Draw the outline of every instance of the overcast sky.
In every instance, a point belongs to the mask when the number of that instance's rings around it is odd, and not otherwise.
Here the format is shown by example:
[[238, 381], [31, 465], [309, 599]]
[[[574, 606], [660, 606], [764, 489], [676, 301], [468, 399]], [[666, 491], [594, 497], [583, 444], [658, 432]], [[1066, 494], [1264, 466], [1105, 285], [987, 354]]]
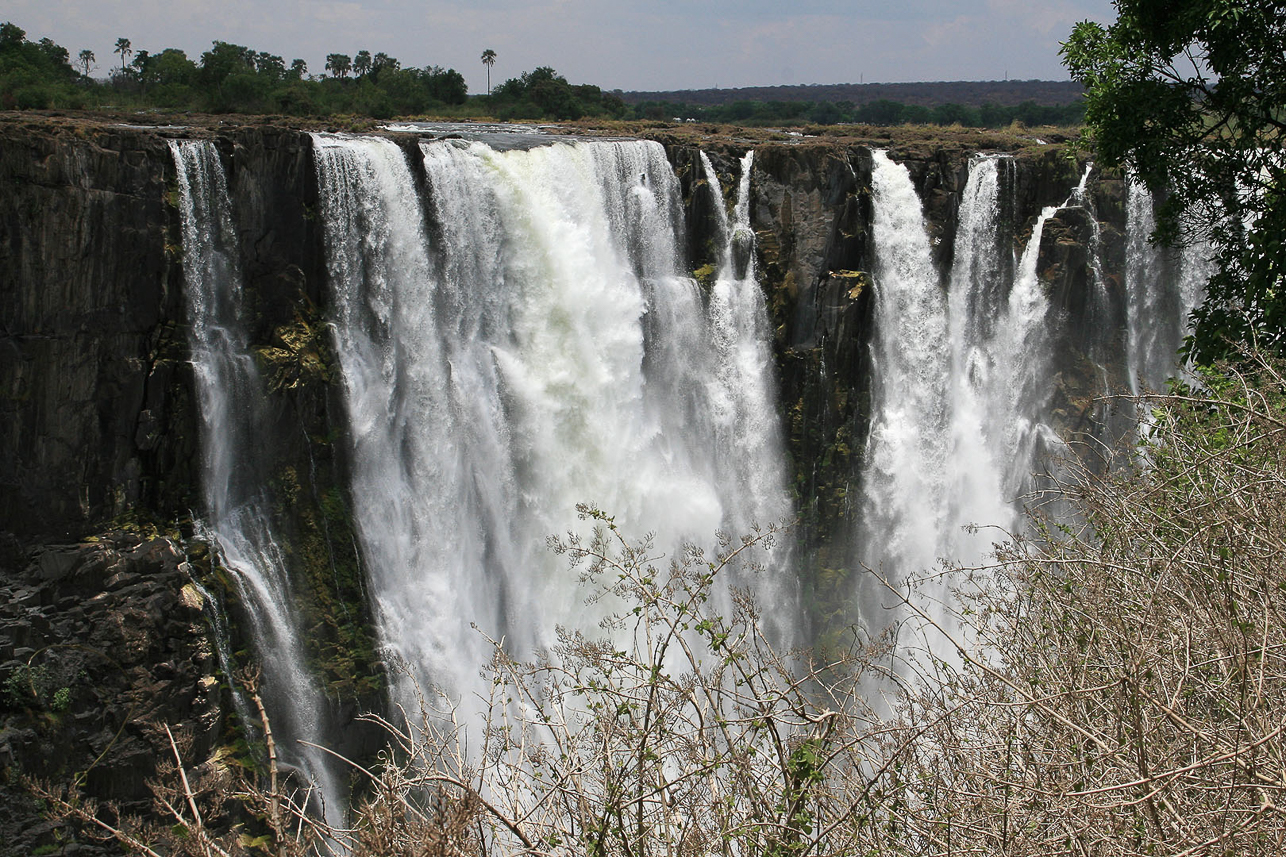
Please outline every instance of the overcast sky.
[[493, 84], [543, 64], [554, 67], [573, 83], [595, 83], [606, 89], [655, 90], [821, 83], [1023, 79], [1067, 80], [1057, 52], [1075, 22], [1088, 18], [1105, 22], [1115, 19], [1110, 0], [704, 0], [473, 0], [467, 3], [444, 0], [4, 0], [0, 15], [26, 30], [30, 40], [48, 36], [75, 55], [85, 47], [97, 55], [96, 77], [106, 75], [117, 37], [130, 38], [134, 50], [182, 49], [195, 61], [215, 38], [307, 62], [311, 73], [322, 73], [327, 53], [386, 52], [408, 66], [442, 65], [463, 72], [473, 92], [485, 91], [486, 73], [479, 56], [488, 47], [498, 53], [492, 76]]

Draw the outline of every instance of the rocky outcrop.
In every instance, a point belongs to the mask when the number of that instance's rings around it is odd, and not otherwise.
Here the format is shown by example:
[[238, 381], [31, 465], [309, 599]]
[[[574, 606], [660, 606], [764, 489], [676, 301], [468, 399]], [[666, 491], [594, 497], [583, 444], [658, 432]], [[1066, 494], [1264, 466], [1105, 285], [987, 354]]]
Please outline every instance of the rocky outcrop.
[[167, 206], [168, 152], [158, 136], [129, 130], [55, 123], [25, 124], [8, 120], [0, 123], [0, 393], [0, 511], [5, 529], [26, 533], [64, 532], [141, 507], [165, 507], [180, 504], [193, 481], [194, 436], [180, 322], [181, 278], [172, 209]]
[[0, 799], [0, 854], [29, 854], [55, 843], [60, 828], [45, 821], [17, 786], [20, 774], [60, 785], [77, 779], [88, 794], [114, 802], [127, 812], [150, 812], [152, 795], [148, 785], [168, 747], [161, 723], [181, 728], [192, 758], [204, 759], [222, 736], [228, 700], [204, 614], [207, 596], [194, 582], [196, 571], [177, 543], [168, 537], [145, 538], [117, 530], [87, 542], [47, 545], [24, 552], [8, 537], [0, 564], [0, 777], [6, 781]]

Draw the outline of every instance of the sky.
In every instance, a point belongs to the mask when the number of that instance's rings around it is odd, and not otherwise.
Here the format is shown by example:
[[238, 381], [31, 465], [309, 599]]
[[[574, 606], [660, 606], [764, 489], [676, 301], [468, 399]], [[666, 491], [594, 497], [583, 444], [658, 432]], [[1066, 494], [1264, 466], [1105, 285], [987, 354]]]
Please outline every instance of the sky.
[[606, 90], [668, 90], [802, 84], [1068, 78], [1057, 53], [1076, 21], [1088, 19], [1109, 23], [1116, 16], [1110, 0], [704, 0], [475, 0], [465, 3], [448, 0], [4, 0], [0, 16], [25, 29], [30, 40], [49, 37], [75, 55], [87, 47], [98, 59], [90, 74], [101, 78], [119, 58], [112, 52], [118, 36], [128, 38], [134, 51], [179, 48], [196, 61], [215, 39], [307, 62], [310, 73], [321, 74], [327, 53], [385, 52], [408, 66], [438, 65], [461, 71], [474, 93], [486, 91], [486, 70], [479, 60], [484, 49], [496, 51], [492, 85], [539, 66], [551, 66], [574, 84], [594, 83]]

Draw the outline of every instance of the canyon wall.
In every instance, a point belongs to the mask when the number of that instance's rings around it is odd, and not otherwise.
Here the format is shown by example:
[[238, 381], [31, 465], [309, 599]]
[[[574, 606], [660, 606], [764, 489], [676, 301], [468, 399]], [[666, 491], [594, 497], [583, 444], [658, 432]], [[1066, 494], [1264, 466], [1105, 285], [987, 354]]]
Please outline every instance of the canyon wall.
[[[67, 119], [4, 116], [0, 121], [0, 590], [12, 595], [0, 620], [1, 766], [65, 777], [91, 767], [90, 790], [145, 808], [148, 743], [156, 739], [143, 722], [199, 722], [195, 753], [204, 754], [225, 738], [232, 706], [214, 654], [213, 611], [222, 603], [239, 627], [236, 591], [210, 565], [193, 521], [200, 518], [198, 413], [186, 333], [176, 175], [168, 138], [212, 139], [224, 163], [240, 242], [251, 339], [269, 388], [269, 427], [261, 439], [283, 552], [295, 576], [311, 666], [322, 678], [338, 720], [381, 704], [384, 674], [375, 651], [345, 486], [344, 420], [329, 337], [325, 261], [312, 142], [303, 132], [267, 126], [150, 129]], [[758, 273], [773, 324], [781, 413], [799, 522], [793, 531], [811, 610], [824, 615], [841, 593], [838, 571], [851, 561], [859, 460], [870, 415], [873, 248], [870, 145], [808, 139], [756, 145], [750, 207]], [[1091, 355], [1108, 367], [1120, 324], [1090, 326], [1091, 259], [1102, 259], [1110, 306], [1120, 304], [1124, 211], [1121, 182], [1096, 178], [1089, 186], [1090, 207], [1064, 209], [1045, 226], [1039, 274], [1063, 315], [1056, 408], [1061, 429], [1088, 431], [1093, 417]], [[924, 205], [939, 271], [950, 271], [957, 212], [973, 150], [964, 142], [890, 142], [886, 148], [909, 168]], [[1029, 144], [1016, 154], [1004, 216], [1019, 253], [1041, 208], [1065, 201], [1084, 169], [1059, 146]], [[699, 280], [716, 258], [713, 200], [697, 147], [658, 132], [684, 191], [687, 264]], [[730, 200], [745, 143], [714, 137], [702, 144]], [[133, 628], [140, 640], [118, 664], [65, 656], [84, 643], [114, 649], [109, 628]], [[347, 751], [358, 754], [371, 747], [371, 735], [353, 732]], [[106, 690], [136, 705], [101, 707]], [[46, 664], [44, 680], [31, 681], [31, 664]], [[198, 595], [192, 582], [203, 581], [214, 594]], [[413, 151], [414, 137], [389, 135]], [[408, 160], [423, 182], [421, 158]]]

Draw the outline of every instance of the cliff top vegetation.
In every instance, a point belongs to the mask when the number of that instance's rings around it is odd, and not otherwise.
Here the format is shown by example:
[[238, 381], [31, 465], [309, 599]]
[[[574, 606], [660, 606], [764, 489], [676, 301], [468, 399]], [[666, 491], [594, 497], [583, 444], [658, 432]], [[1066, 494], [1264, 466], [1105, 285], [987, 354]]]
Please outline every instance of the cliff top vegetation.
[[542, 66], [504, 81], [486, 95], [469, 96], [463, 76], [453, 69], [403, 67], [399, 60], [384, 53], [329, 54], [323, 72], [310, 74], [306, 63], [218, 40], [196, 60], [174, 47], [155, 51], [135, 47], [127, 37], [117, 40], [120, 65], [110, 64], [106, 80], [90, 77], [99, 62], [91, 51], [81, 51], [74, 60], [67, 49], [46, 38], [32, 42], [18, 25], [6, 23], [0, 37], [0, 107], [9, 109], [153, 109], [218, 113], [275, 114], [314, 118], [348, 115], [384, 120], [394, 117], [489, 118], [504, 120], [674, 120], [750, 126], [798, 126], [855, 123], [871, 125], [923, 124], [999, 128], [1018, 122], [1028, 125], [1077, 124], [1083, 115], [1079, 100], [1068, 101], [1062, 87], [1054, 97], [1039, 89], [1032, 98], [959, 103], [912, 96], [907, 103], [891, 99], [835, 98], [829, 90], [810, 99], [760, 97], [757, 90], [731, 102], [704, 100], [697, 94], [687, 101], [663, 94], [626, 103], [621, 93], [605, 92], [593, 84], [573, 84], [551, 67]]

